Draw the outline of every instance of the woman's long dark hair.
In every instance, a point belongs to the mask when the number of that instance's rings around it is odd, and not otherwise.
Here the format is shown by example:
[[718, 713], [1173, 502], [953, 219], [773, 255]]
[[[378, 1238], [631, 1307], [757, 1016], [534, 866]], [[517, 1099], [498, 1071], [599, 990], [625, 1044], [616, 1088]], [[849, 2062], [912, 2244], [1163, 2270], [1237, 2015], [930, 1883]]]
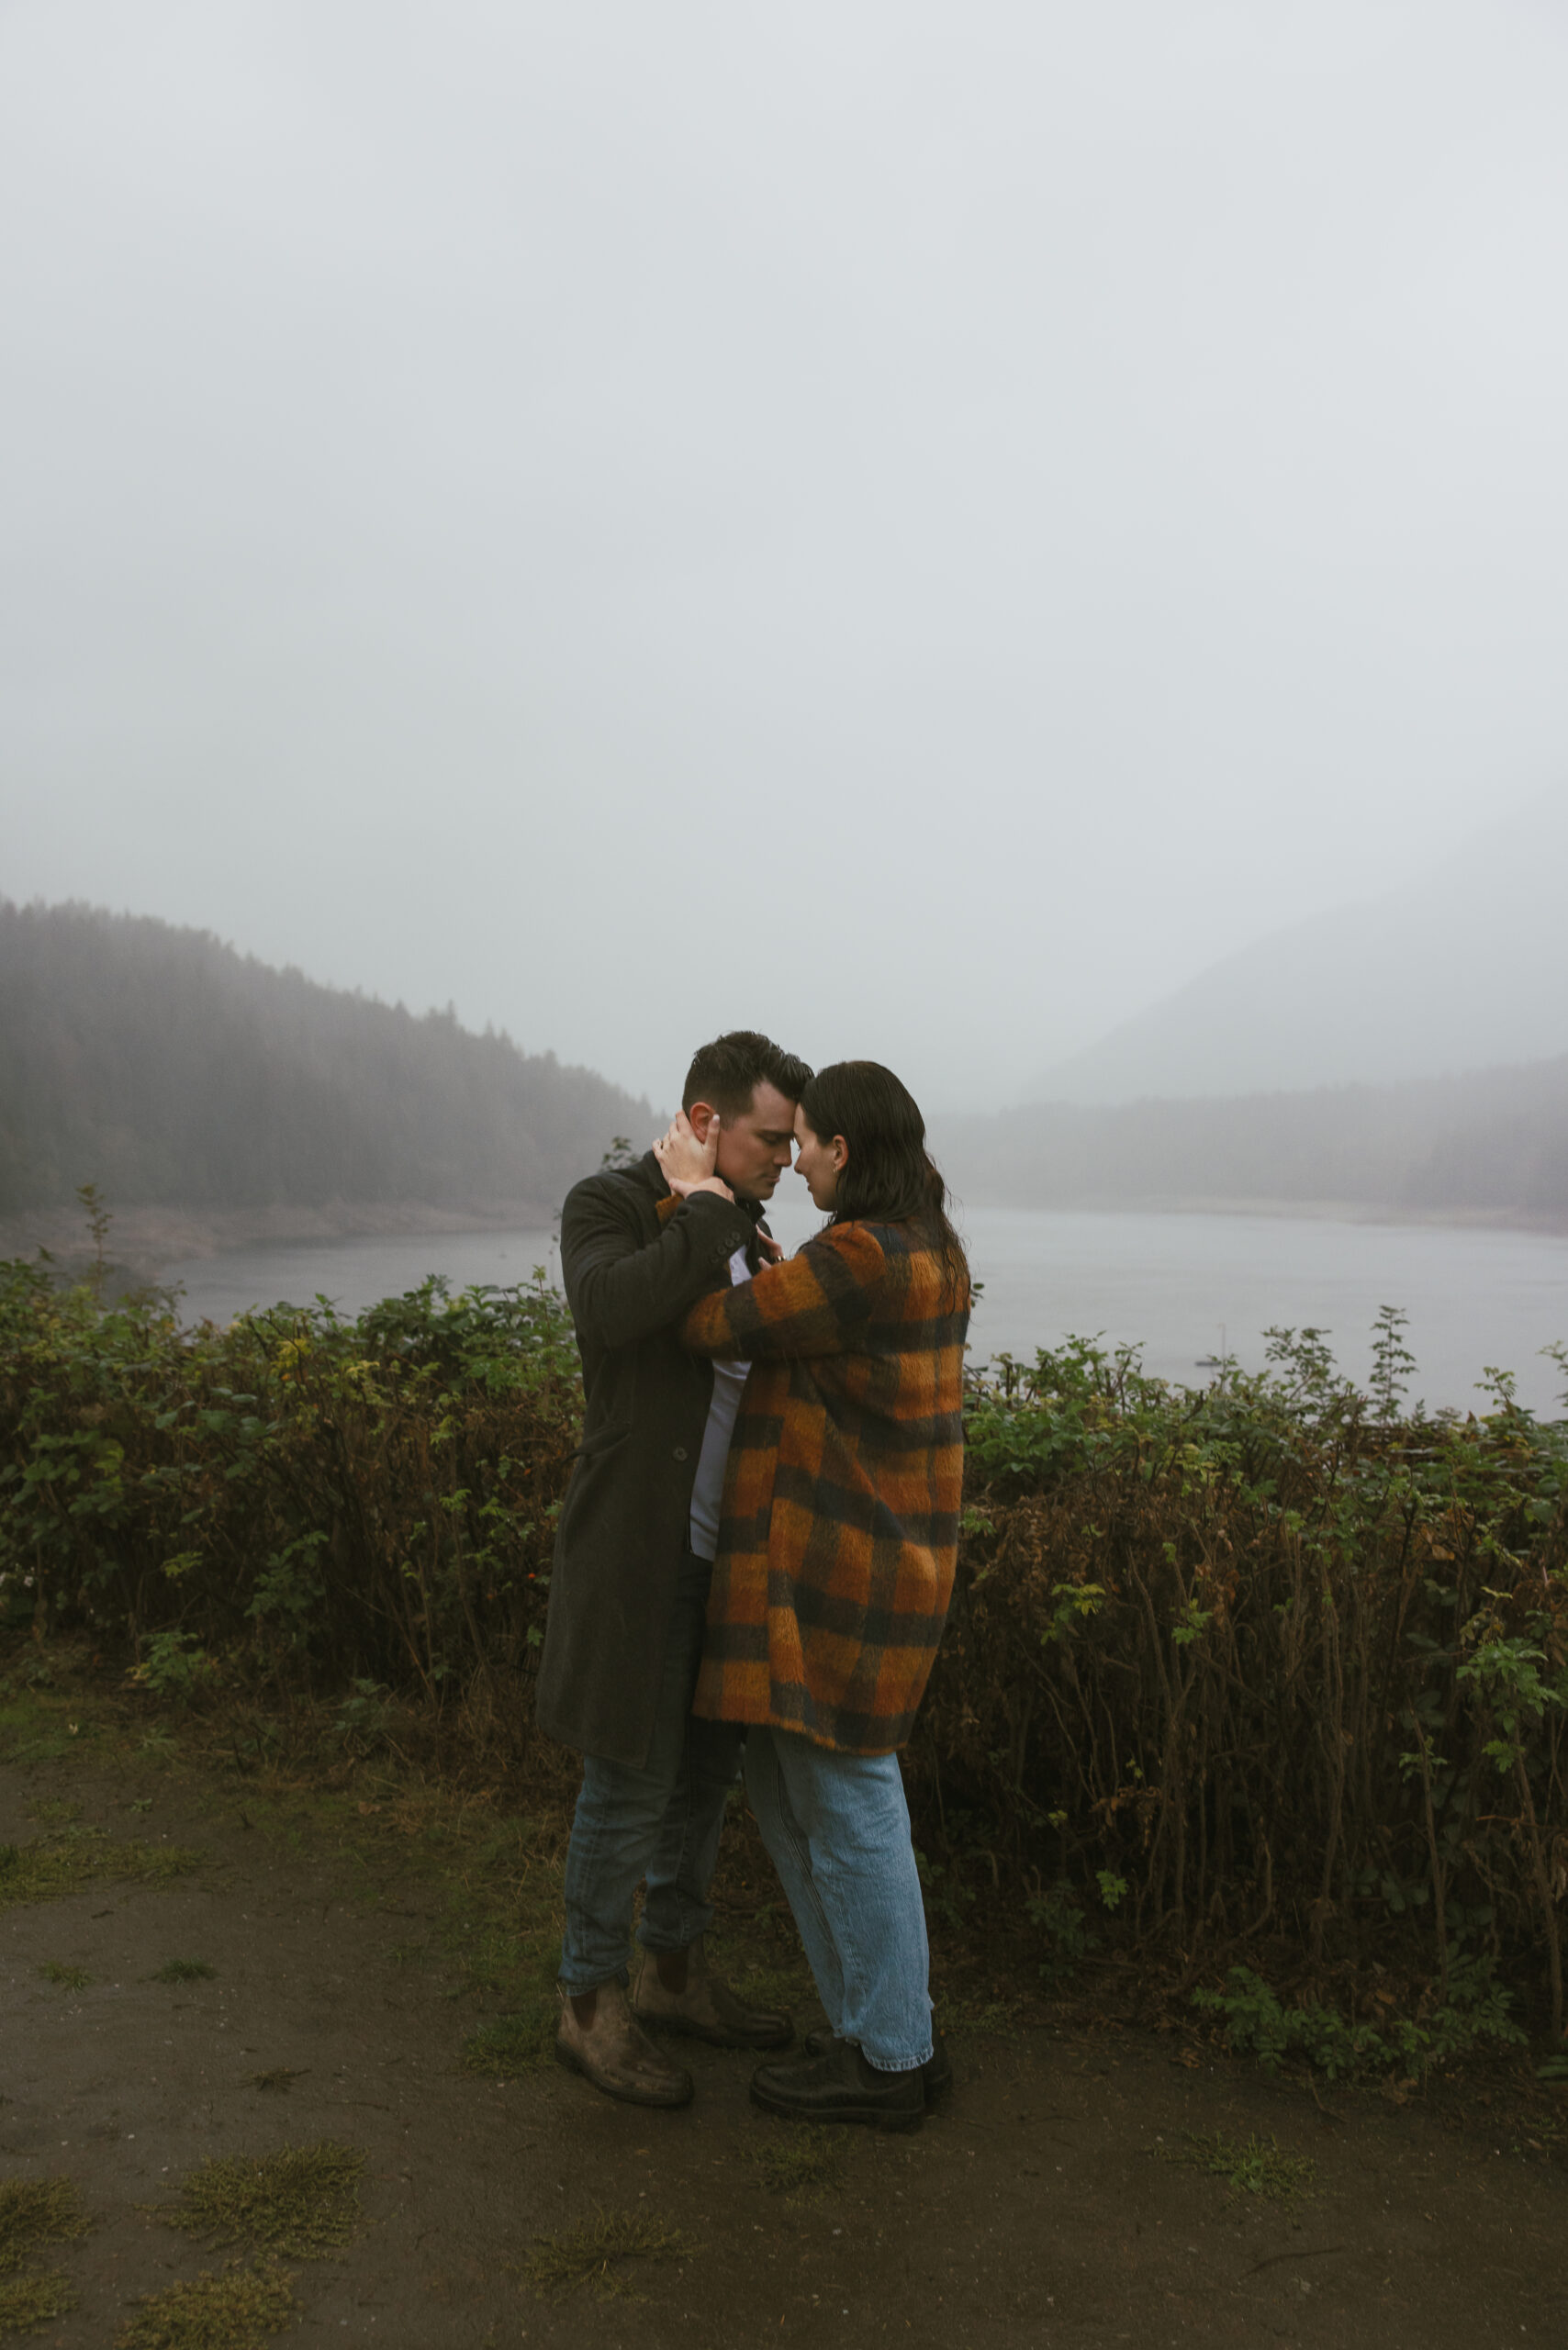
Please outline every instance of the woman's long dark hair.
[[964, 1250], [947, 1214], [948, 1196], [944, 1179], [924, 1147], [925, 1127], [919, 1108], [901, 1080], [884, 1066], [868, 1059], [831, 1064], [813, 1076], [800, 1097], [800, 1109], [813, 1134], [824, 1140], [842, 1136], [848, 1147], [848, 1159], [838, 1180], [833, 1219], [916, 1224], [940, 1255], [953, 1306], [968, 1304], [970, 1278]]

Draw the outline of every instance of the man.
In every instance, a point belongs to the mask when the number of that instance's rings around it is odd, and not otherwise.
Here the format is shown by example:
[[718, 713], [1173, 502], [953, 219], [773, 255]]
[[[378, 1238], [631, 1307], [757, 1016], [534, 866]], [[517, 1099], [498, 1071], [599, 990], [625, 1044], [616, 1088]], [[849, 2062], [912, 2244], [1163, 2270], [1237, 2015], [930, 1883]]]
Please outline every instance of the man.
[[[674, 1195], [652, 1150], [632, 1169], [604, 1171], [576, 1185], [564, 1206], [561, 1244], [565, 1283], [582, 1356], [586, 1406], [579, 1458], [560, 1513], [536, 1713], [545, 1733], [584, 1752], [585, 1767], [567, 1858], [557, 2058], [610, 2096], [641, 2105], [677, 2106], [691, 2098], [692, 2082], [644, 2032], [639, 2019], [721, 2045], [777, 2048], [792, 2038], [789, 2017], [747, 2010], [707, 1968], [702, 1945], [724, 1804], [738, 1777], [744, 1732], [735, 1725], [691, 1719], [689, 1707], [700, 1659], [726, 1454], [747, 1366], [709, 1362], [680, 1346], [675, 1333], [689, 1306], [717, 1285], [754, 1274], [767, 1241], [761, 1209], [791, 1160], [795, 1104], [812, 1071], [758, 1033], [723, 1035], [693, 1058], [682, 1107], [698, 1141], [716, 1146], [713, 1175]], [[635, 1998], [629, 1999], [626, 1958], [635, 1886], [646, 1878]]]

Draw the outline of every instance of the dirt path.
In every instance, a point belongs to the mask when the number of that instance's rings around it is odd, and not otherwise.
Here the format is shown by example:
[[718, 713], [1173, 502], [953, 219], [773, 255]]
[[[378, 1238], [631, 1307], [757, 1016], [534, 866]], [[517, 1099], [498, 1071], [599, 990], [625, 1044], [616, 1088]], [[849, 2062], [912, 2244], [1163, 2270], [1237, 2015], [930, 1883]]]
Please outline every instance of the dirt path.
[[[1044, 2344], [1367, 2345], [1367, 2350], [1474, 2350], [1568, 2343], [1565, 2174], [1448, 2130], [1428, 2108], [1272, 2085], [1243, 2063], [1181, 2063], [1166, 2039], [1044, 2029], [958, 2037], [954, 2107], [912, 2138], [843, 2132], [837, 2183], [798, 2205], [769, 2190], [756, 2162], [783, 2134], [747, 2103], [745, 2058], [696, 2051], [697, 2104], [663, 2117], [616, 2107], [552, 2066], [503, 2084], [458, 2067], [475, 2003], [417, 1956], [441, 1922], [431, 1879], [367, 1871], [362, 1852], [326, 1828], [290, 1837], [252, 1825], [246, 1797], [187, 1773], [87, 1766], [68, 1759], [0, 1768], [0, 1840], [24, 1844], [51, 1818], [110, 1839], [201, 1847], [200, 1869], [165, 1884], [98, 1876], [59, 1897], [0, 1908], [0, 1989], [5, 2019], [0, 2177], [74, 2179], [95, 2225], [42, 2256], [70, 2277], [81, 2305], [39, 2337], [73, 2350], [109, 2350], [134, 2299], [224, 2260], [145, 2211], [203, 2159], [334, 2138], [364, 2152], [364, 2232], [340, 2256], [292, 2263], [303, 2339], [416, 2350], [527, 2342], [538, 2349], [883, 2341], [943, 2350]], [[531, 2247], [604, 2211], [672, 2224], [692, 2248], [611, 2271], [644, 2300], [600, 2299], [591, 2278], [558, 2300], [539, 2297], [520, 2272]], [[1170, 2158], [1216, 2131], [1240, 2143], [1259, 2133], [1316, 2166], [1313, 2191], [1278, 2207]], [[205, 1964], [211, 1976], [174, 1983], [149, 1980], [172, 1959]], [[248, 2085], [286, 2072], [286, 2089]]]

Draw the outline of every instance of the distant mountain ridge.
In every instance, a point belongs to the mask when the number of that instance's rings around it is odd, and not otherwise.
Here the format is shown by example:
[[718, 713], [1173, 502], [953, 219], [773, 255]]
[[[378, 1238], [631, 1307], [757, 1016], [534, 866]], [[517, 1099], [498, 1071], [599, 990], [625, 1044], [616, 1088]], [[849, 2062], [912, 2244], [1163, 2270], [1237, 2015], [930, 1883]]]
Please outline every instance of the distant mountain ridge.
[[1332, 1208], [1568, 1228], [1568, 1053], [1549, 1060], [1387, 1087], [1357, 1086], [1226, 1099], [1148, 1100], [1123, 1105], [1036, 1103], [981, 1118], [935, 1125], [934, 1141], [954, 1190], [969, 1204], [1068, 1207]]
[[1562, 913], [1568, 868], [1568, 792], [1555, 792], [1479, 835], [1428, 878], [1383, 899], [1348, 905], [1288, 927], [1224, 957], [1097, 1043], [1041, 1072], [1027, 1090], [1029, 1100], [1092, 1103], [1282, 1092], [1355, 1083], [1386, 1084], [1548, 1058], [1568, 1049], [1568, 925]]
[[595, 1073], [521, 1051], [505, 1035], [465, 1031], [452, 1013], [421, 1015], [246, 958], [208, 934], [75, 904], [18, 906], [0, 899], [0, 1214], [62, 1205], [85, 1181], [97, 1183], [116, 1210], [167, 1204], [212, 1212], [409, 1202], [457, 1211], [526, 1203], [547, 1218], [575, 1180], [597, 1169], [615, 1136], [650, 1132], [652, 1110]]

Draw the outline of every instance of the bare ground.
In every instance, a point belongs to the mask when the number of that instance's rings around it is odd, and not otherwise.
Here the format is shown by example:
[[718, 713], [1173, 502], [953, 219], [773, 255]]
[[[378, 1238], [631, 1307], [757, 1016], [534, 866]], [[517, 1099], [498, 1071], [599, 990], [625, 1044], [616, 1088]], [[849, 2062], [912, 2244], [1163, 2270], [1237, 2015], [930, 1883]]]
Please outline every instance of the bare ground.
[[[485, 2012], [504, 2005], [459, 1947], [488, 1931], [483, 1904], [466, 1917], [487, 1847], [362, 1774], [329, 1798], [220, 1772], [212, 1755], [62, 1748], [61, 1737], [19, 1743], [37, 1758], [0, 1765], [0, 1840], [24, 1844], [51, 1820], [90, 1832], [104, 1872], [60, 1898], [0, 1908], [0, 1992], [5, 2020], [0, 2177], [70, 2177], [83, 2190], [92, 2232], [38, 2255], [70, 2278], [81, 2304], [39, 2335], [67, 2350], [108, 2350], [137, 2298], [234, 2257], [171, 2230], [151, 2211], [202, 2160], [334, 2138], [364, 2151], [363, 2232], [341, 2255], [290, 2263], [303, 2339], [429, 2350], [525, 2341], [541, 2350], [876, 2340], [943, 2349], [1186, 2344], [1442, 2350], [1568, 2342], [1563, 2143], [1568, 2095], [1521, 2087], [1468, 2091], [1463, 2108], [1281, 2082], [1177, 2035], [1088, 2028], [1083, 2009], [953, 2032], [958, 2088], [950, 2109], [911, 2137], [840, 2132], [838, 2178], [796, 2203], [768, 2189], [756, 2157], [791, 2141], [747, 2102], [748, 2058], [695, 2049], [696, 2104], [664, 2116], [615, 2106], [548, 2064], [507, 2080], [463, 2069], [459, 2052]], [[667, 2259], [621, 2260], [558, 2295], [538, 2291], [524, 2273], [531, 2251], [601, 2213], [678, 2229], [686, 2244]], [[1238, 2144], [1258, 2137], [1314, 2165], [1309, 2192], [1275, 2205], [1178, 2160], [1216, 2132]], [[200, 1867], [167, 1884], [116, 1880], [112, 1848], [130, 1837], [200, 1847]], [[522, 1841], [545, 1859], [516, 1881], [547, 1898], [551, 1844]], [[173, 1958], [210, 1965], [209, 1979], [150, 1980]], [[732, 1905], [755, 1918], [761, 1886], [741, 1876]]]

